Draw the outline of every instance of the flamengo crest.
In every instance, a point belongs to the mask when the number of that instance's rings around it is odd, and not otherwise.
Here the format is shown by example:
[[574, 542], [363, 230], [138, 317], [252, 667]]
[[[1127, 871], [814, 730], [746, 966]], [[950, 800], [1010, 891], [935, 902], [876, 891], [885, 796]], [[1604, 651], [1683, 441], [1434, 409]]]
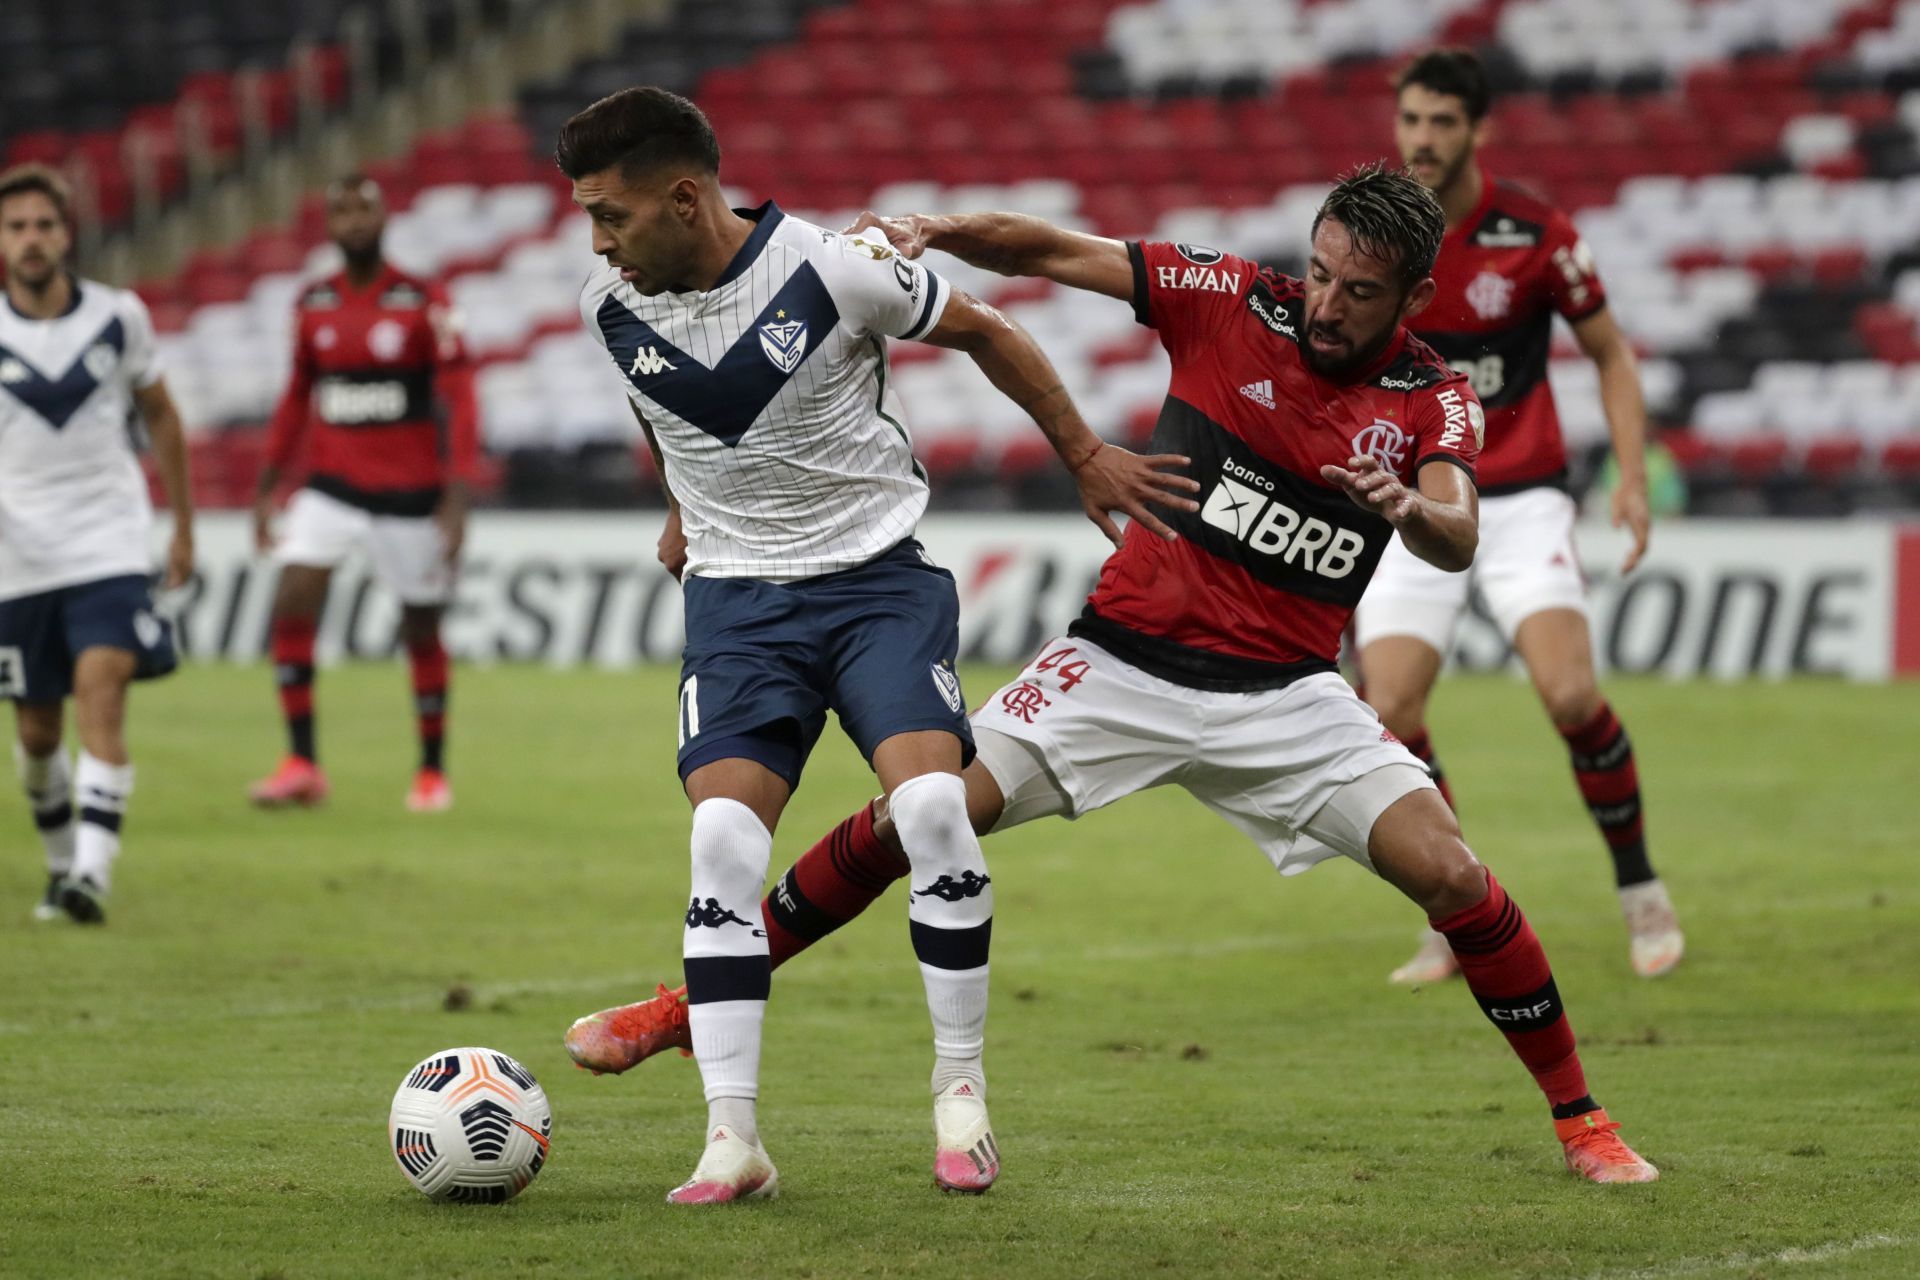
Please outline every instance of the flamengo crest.
[[1484, 321], [1505, 317], [1511, 309], [1514, 286], [1512, 281], [1492, 271], [1482, 271], [1470, 282], [1465, 291], [1465, 300]]
[[1397, 473], [1404, 467], [1409, 437], [1396, 423], [1378, 419], [1354, 437], [1351, 442], [1354, 453], [1360, 456], [1371, 456], [1389, 471]]
[[759, 339], [762, 350], [773, 364], [784, 373], [792, 373], [806, 352], [807, 325], [806, 321], [785, 321], [765, 324], [759, 327]]

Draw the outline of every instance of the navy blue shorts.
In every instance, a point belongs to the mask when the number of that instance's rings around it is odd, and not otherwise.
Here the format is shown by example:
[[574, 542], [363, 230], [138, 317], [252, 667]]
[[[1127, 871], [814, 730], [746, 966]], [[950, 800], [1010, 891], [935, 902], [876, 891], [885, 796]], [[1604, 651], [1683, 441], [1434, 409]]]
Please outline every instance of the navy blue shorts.
[[755, 759], [796, 787], [806, 760], [822, 731], [829, 708], [869, 763], [878, 744], [898, 733], [927, 730], [951, 731], [961, 741], [964, 764], [973, 758], [972, 731], [954, 665], [958, 647], [958, 600], [953, 575], [927, 561], [918, 541], [909, 539], [876, 559], [853, 569], [786, 584], [747, 578], [689, 578], [684, 586], [687, 641], [681, 675], [678, 766], [681, 777], [721, 758]]
[[169, 674], [178, 664], [170, 622], [154, 613], [148, 578], [135, 574], [99, 580], [0, 601], [0, 697], [27, 703], [59, 703], [71, 694], [74, 666], [83, 650], [98, 646], [127, 650], [137, 657], [136, 679], [148, 679]]

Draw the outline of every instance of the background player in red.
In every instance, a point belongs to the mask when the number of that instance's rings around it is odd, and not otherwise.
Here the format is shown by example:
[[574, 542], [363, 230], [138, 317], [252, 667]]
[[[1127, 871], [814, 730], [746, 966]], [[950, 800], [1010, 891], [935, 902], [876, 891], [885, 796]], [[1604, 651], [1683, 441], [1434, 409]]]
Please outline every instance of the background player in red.
[[[441, 618], [455, 581], [468, 510], [468, 482], [478, 450], [471, 377], [448, 303], [439, 288], [387, 264], [380, 251], [386, 208], [378, 185], [356, 174], [335, 182], [327, 190], [327, 232], [346, 258], [343, 270], [309, 287], [297, 303], [292, 377], [274, 416], [254, 513], [256, 543], [281, 566], [270, 643], [291, 749], [274, 773], [252, 788], [252, 799], [263, 806], [318, 803], [329, 789], [316, 754], [313, 703], [315, 638], [333, 569], [356, 546], [364, 547], [378, 576], [402, 601], [401, 635], [408, 657], [421, 744], [420, 766], [405, 803], [414, 811], [445, 810], [453, 799], [445, 774], [444, 735], [450, 664], [440, 638]], [[277, 545], [271, 529], [275, 490], [307, 444], [307, 479], [289, 504]]]
[[[1633, 570], [1648, 545], [1649, 513], [1644, 462], [1645, 412], [1634, 351], [1612, 317], [1590, 252], [1565, 214], [1486, 172], [1475, 156], [1487, 128], [1489, 82], [1473, 53], [1443, 48], [1423, 54], [1400, 74], [1395, 142], [1411, 173], [1437, 195], [1449, 227], [1434, 272], [1437, 296], [1412, 326], [1418, 335], [1471, 380], [1487, 411], [1486, 443], [1478, 464], [1482, 502], [1480, 550], [1471, 574], [1444, 574], [1398, 545], [1389, 548], [1354, 620], [1365, 696], [1393, 732], [1430, 767], [1451, 804], [1426, 725], [1426, 706], [1472, 586], [1477, 585], [1496, 623], [1520, 655], [1555, 729], [1567, 743], [1577, 785], [1611, 853], [1620, 903], [1630, 931], [1632, 967], [1647, 978], [1669, 972], [1681, 959], [1685, 943], [1667, 891], [1649, 862], [1635, 758], [1630, 740], [1596, 683], [1582, 572], [1572, 534], [1577, 507], [1566, 489], [1567, 455], [1546, 372], [1554, 314], [1566, 318], [1583, 352], [1596, 364], [1620, 479], [1612, 499], [1612, 520], [1634, 536], [1621, 572]], [[1394, 982], [1441, 981], [1460, 971], [1446, 940], [1429, 931], [1416, 955], [1392, 974]]]
[[[1137, 319], [1157, 331], [1174, 367], [1150, 452], [1186, 458], [1201, 500], [1166, 500], [1171, 540], [1136, 522], [1104, 567], [1083, 617], [972, 715], [978, 758], [965, 769], [969, 820], [981, 835], [1047, 816], [1076, 817], [1150, 787], [1176, 783], [1255, 841], [1284, 875], [1344, 853], [1415, 901], [1457, 952], [1473, 994], [1547, 1095], [1568, 1167], [1593, 1182], [1651, 1182], [1658, 1172], [1626, 1146], [1590, 1094], [1544, 950], [1515, 903], [1470, 852], [1424, 767], [1388, 733], [1337, 672], [1341, 632], [1393, 534], [1429, 562], [1457, 571], [1472, 563], [1477, 535], [1473, 466], [1483, 423], [1468, 383], [1402, 326], [1428, 303], [1444, 219], [1429, 193], [1405, 176], [1373, 167], [1344, 178], [1315, 219], [1308, 277], [1298, 281], [1201, 245], [1118, 242], [1061, 230], [1032, 217], [994, 214], [874, 219], [905, 258], [932, 247], [1005, 274], [1034, 276], [1132, 302]], [[909, 870], [881, 800], [851, 816], [784, 873], [761, 905], [776, 966], [855, 916]], [[682, 993], [663, 990], [649, 1001], [583, 1017], [566, 1034], [570, 1055], [589, 1069], [618, 1072], [689, 1037]]]

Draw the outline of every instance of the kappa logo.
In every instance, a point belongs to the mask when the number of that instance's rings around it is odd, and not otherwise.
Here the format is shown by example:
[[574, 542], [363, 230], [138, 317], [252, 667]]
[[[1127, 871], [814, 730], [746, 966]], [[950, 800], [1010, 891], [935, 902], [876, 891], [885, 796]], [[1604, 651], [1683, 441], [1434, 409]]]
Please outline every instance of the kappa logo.
[[1351, 445], [1355, 455], [1372, 457], [1387, 470], [1398, 473], [1405, 464], [1409, 437], [1397, 424], [1377, 418], [1373, 423], [1352, 438]]
[[951, 874], [941, 874], [928, 888], [913, 891], [912, 896], [934, 896], [950, 904], [979, 896], [991, 883], [991, 875], [977, 875], [970, 870], [965, 870], [957, 880]]
[[1271, 379], [1265, 379], [1240, 386], [1239, 393], [1269, 411], [1276, 407]]
[[32, 376], [26, 365], [17, 358], [9, 357], [0, 361], [0, 385], [10, 385], [28, 381]]
[[786, 312], [782, 310], [776, 313], [776, 321], [759, 326], [759, 342], [764, 354], [782, 373], [792, 373], [806, 353], [807, 323], [802, 320], [785, 320]]
[[964, 703], [960, 684], [955, 674], [943, 665], [936, 663], [931, 666], [931, 672], [934, 683], [945, 702], [954, 713], [958, 714], [963, 711]]
[[676, 366], [649, 346], [637, 350], [629, 371], [629, 376], [638, 375], [653, 376], [666, 371], [674, 371]]
[[1464, 295], [1467, 302], [1482, 319], [1497, 319], [1509, 315], [1515, 286], [1511, 280], [1493, 271], [1482, 271], [1468, 284]]
[[734, 924], [749, 928], [756, 936], [760, 936], [761, 931], [753, 929], [751, 923], [730, 910], [721, 906], [715, 898], [709, 897], [703, 903], [697, 896], [691, 899], [685, 918], [685, 924], [688, 929], [703, 927], [718, 929], [725, 925]]

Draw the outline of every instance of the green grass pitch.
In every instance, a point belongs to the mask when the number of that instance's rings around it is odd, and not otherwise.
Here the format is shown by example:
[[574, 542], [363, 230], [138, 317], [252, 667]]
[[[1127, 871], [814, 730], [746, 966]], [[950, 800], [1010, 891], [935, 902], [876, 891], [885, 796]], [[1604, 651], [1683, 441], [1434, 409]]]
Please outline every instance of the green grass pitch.
[[[1657, 984], [1632, 977], [1604, 858], [1553, 736], [1521, 683], [1480, 678], [1444, 684], [1432, 721], [1474, 844], [1522, 903], [1550, 950], [1596, 1093], [1666, 1176], [1652, 1188], [1593, 1188], [1565, 1174], [1539, 1094], [1458, 984], [1409, 994], [1384, 983], [1419, 925], [1414, 909], [1350, 864], [1284, 882], [1230, 829], [1173, 789], [1138, 797], [1077, 824], [1039, 823], [987, 842], [999, 901], [987, 1067], [1005, 1173], [984, 1199], [943, 1198], [930, 1186], [929, 1032], [897, 890], [865, 918], [776, 975], [763, 1068], [762, 1129], [783, 1176], [779, 1201], [715, 1211], [668, 1210], [661, 1195], [691, 1169], [703, 1122], [694, 1065], [670, 1055], [619, 1079], [573, 1071], [559, 1043], [569, 1019], [677, 975], [688, 815], [673, 778], [673, 675], [492, 668], [457, 672], [451, 735], [457, 809], [419, 818], [400, 807], [413, 747], [401, 669], [327, 670], [319, 683], [321, 741], [336, 797], [319, 813], [255, 814], [241, 798], [281, 745], [266, 671], [200, 667], [136, 692], [131, 731], [140, 773], [108, 928], [89, 932], [30, 923], [41, 861], [17, 788], [0, 796], [0, 1275], [185, 1277], [552, 1276], [1908, 1276], [1920, 1274], [1920, 822], [1914, 814], [1920, 686], [1612, 684], [1611, 693], [1638, 745], [1655, 852], [1689, 928], [1688, 962]], [[525, 1196], [499, 1209], [432, 1205], [405, 1184], [385, 1144], [385, 1110], [404, 1070], [432, 1049], [480, 1043], [517, 1055], [547, 1086], [556, 1113], [553, 1158]], [[872, 790], [858, 758], [831, 728], [777, 838], [775, 872]], [[974, 670], [967, 689], [980, 698], [1000, 673]], [[463, 1012], [442, 1007], [456, 983], [473, 993]]]

